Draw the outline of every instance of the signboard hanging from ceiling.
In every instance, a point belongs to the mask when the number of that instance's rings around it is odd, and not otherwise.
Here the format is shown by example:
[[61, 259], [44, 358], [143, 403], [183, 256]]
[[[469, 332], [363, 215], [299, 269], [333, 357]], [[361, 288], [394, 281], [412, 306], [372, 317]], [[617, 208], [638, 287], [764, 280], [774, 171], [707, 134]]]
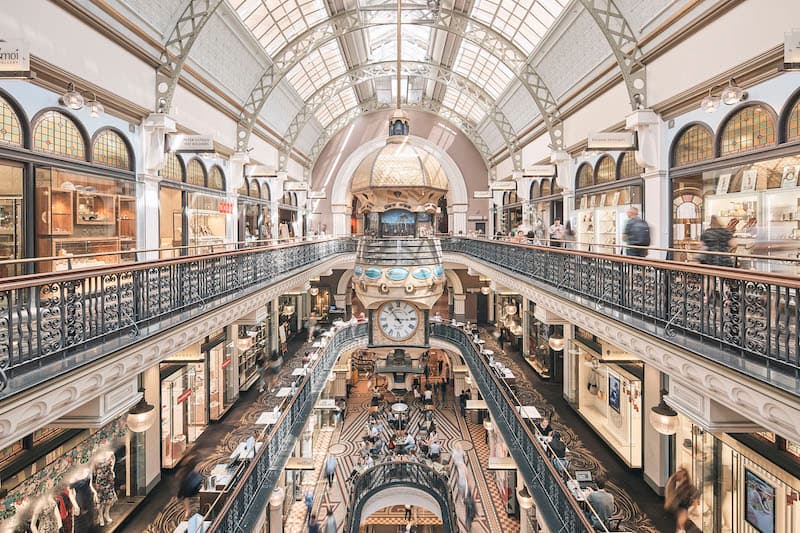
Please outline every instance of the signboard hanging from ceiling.
[[290, 181], [286, 181], [283, 185], [284, 191], [304, 191], [308, 190], [308, 182]]
[[166, 151], [171, 152], [194, 153], [214, 153], [214, 142], [212, 137], [207, 135], [168, 134], [165, 145]]
[[476, 199], [488, 199], [492, 198], [492, 194], [491, 190], [483, 191], [479, 191], [475, 190], [477, 191], [473, 191], [473, 198]]
[[638, 145], [636, 133], [631, 131], [623, 132], [602, 132], [590, 134], [587, 142], [589, 150], [598, 150], [603, 151], [607, 150], [622, 151], [634, 151], [638, 149]]
[[29, 46], [27, 42], [19, 39], [9, 39], [5, 40], [0, 40], [0, 78], [31, 78]]
[[275, 168], [270, 166], [264, 165], [252, 164], [254, 165], [245, 165], [245, 175], [252, 178], [259, 177], [277, 177], [277, 172]]
[[545, 164], [541, 165], [534, 165], [523, 170], [522, 177], [552, 177], [556, 175], [556, 166], [552, 164]]
[[784, 34], [784, 70], [800, 70], [800, 29], [792, 29], [792, 30]]

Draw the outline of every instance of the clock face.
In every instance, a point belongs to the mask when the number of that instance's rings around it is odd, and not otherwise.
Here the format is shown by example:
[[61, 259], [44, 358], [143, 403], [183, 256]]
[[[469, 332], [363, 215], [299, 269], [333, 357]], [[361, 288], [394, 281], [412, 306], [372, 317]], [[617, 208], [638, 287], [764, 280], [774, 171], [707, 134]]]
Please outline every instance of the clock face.
[[378, 319], [381, 330], [385, 336], [392, 340], [399, 341], [405, 340], [411, 337], [416, 331], [419, 324], [419, 316], [417, 310], [412, 304], [401, 301], [395, 301], [384, 304], [380, 309], [378, 315]]

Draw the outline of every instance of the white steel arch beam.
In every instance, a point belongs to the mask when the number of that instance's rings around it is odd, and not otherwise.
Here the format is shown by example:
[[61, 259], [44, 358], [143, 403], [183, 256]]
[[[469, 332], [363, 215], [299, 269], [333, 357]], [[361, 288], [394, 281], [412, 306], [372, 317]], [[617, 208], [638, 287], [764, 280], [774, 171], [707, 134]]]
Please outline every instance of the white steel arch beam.
[[629, 95], [631, 106], [634, 111], [646, 108], [647, 102], [646, 70], [642, 58], [642, 52], [627, 20], [612, 0], [580, 0], [586, 10], [591, 15], [606, 38], [621, 72]]
[[[528, 91], [537, 106], [550, 134], [552, 144], [559, 149], [563, 144], [563, 136], [556, 100], [523, 51], [500, 33], [480, 21], [460, 13], [442, 9], [437, 17], [430, 19], [428, 9], [415, 7], [403, 10], [404, 24], [425, 26], [450, 33], [476, 45], [496, 57], [511, 71]], [[246, 100], [237, 131], [237, 150], [246, 150], [252, 130], [268, 98], [276, 86], [285, 76], [308, 52], [349, 33], [371, 27], [395, 23], [396, 16], [390, 11], [376, 9], [372, 10], [350, 10], [331, 17], [313, 26], [298, 36], [276, 53]]]
[[[492, 168], [490, 164], [491, 151], [475, 129], [464, 116], [440, 103], [426, 98], [419, 103], [405, 105], [403, 109], [414, 109], [438, 115], [452, 122], [466, 136], [481, 155], [487, 170]], [[311, 162], [308, 168], [313, 169], [324, 147], [333, 136], [361, 115], [375, 111], [394, 108], [394, 103], [381, 104], [374, 98], [346, 110], [334, 119], [320, 136], [313, 147], [309, 156]]]
[[164, 44], [161, 56], [161, 64], [156, 70], [156, 96], [155, 111], [161, 113], [169, 112], [182, 69], [196, 40], [210, 18], [222, 2], [222, 0], [188, 0], [176, 22], [175, 26]]
[[[469, 79], [445, 67], [417, 61], [403, 61], [401, 76], [414, 76], [440, 82], [471, 97], [486, 110], [488, 118], [493, 122], [502, 135], [508, 151], [513, 157], [515, 170], [522, 170], [521, 154], [518, 149], [516, 133], [508, 118], [485, 89]], [[395, 61], [386, 61], [358, 66], [331, 80], [312, 94], [306, 101], [305, 106], [297, 113], [283, 136], [284, 143], [279, 155], [279, 170], [286, 170], [289, 157], [301, 132], [320, 107], [331, 97], [348, 87], [369, 80], [396, 75], [397, 66]]]

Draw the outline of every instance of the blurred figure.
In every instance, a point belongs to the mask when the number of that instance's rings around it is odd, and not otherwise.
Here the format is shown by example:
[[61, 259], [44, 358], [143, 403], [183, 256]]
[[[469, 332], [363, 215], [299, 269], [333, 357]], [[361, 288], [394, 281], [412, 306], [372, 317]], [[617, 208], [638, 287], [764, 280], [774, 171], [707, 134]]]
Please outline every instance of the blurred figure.
[[183, 465], [178, 475], [179, 487], [177, 497], [182, 503], [184, 510], [184, 518], [188, 520], [190, 517], [190, 499], [197, 495], [202, 487], [204, 479], [199, 469], [199, 455], [195, 454], [191, 454], [183, 460]]
[[635, 207], [630, 207], [627, 212], [628, 218], [623, 231], [623, 241], [631, 247], [626, 248], [626, 255], [637, 257], [646, 257], [648, 252], [645, 247], [650, 246], [650, 229], [648, 224], [639, 215], [639, 210]]
[[692, 482], [688, 470], [684, 467], [679, 467], [676, 471], [669, 479], [665, 488], [665, 510], [673, 514], [676, 520], [676, 531], [679, 533], [700, 533], [700, 530], [689, 517], [699, 504], [700, 493]]
[[[709, 228], [704, 231], [700, 238], [703, 244], [703, 250], [711, 252], [730, 253], [736, 244], [731, 229], [723, 225], [720, 219], [716, 215], [712, 215]], [[702, 254], [699, 261], [704, 264], [729, 267], [733, 267], [733, 259], [730, 255]], [[735, 218], [732, 222], [739, 223]]]
[[549, 231], [550, 246], [558, 247], [562, 247], [564, 239], [565, 233], [565, 227], [561, 224], [561, 220], [559, 218], [555, 218], [554, 223], [550, 226]]

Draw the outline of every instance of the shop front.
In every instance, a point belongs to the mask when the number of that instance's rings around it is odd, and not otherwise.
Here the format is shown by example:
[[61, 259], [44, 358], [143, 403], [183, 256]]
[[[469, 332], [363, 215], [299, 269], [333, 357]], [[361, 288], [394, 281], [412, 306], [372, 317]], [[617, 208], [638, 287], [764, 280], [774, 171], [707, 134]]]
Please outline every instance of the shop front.
[[[800, 172], [800, 143], [798, 102], [796, 98], [781, 120], [767, 104], [750, 104], [733, 111], [723, 120], [716, 135], [709, 125], [693, 123], [685, 127], [673, 143], [671, 155], [672, 207], [672, 247], [677, 249], [676, 259], [702, 261], [703, 233], [711, 228], [728, 228], [734, 240], [724, 247], [738, 255], [796, 259], [800, 250], [800, 190], [798, 179]], [[798, 273], [796, 263], [744, 257], [740, 266], [763, 271]]]
[[515, 191], [506, 191], [503, 195], [502, 205], [499, 213], [500, 217], [499, 224], [495, 227], [505, 235], [509, 235], [517, 228], [523, 224], [523, 216], [522, 203]]
[[[102, 126], [91, 135], [73, 115], [56, 108], [46, 108], [39, 111], [29, 123], [20, 107], [11, 98], [0, 93], [0, 181], [0, 261], [33, 257], [64, 257], [63, 261], [45, 261], [37, 264], [36, 269], [41, 272], [114, 263], [134, 260], [133, 256], [121, 252], [137, 249], [136, 192], [133, 153], [127, 137], [112, 127]], [[0, 265], [0, 275], [6, 276], [30, 273], [23, 265]]]
[[[561, 382], [563, 360], [563, 325], [548, 324], [539, 320], [536, 316], [534, 303], [528, 300], [528, 307], [526, 311], [527, 337], [527, 349], [524, 354], [526, 360], [541, 378]], [[552, 346], [559, 347], [559, 342], [562, 350], [554, 350]]]
[[278, 235], [279, 239], [284, 240], [291, 239], [303, 235], [303, 230], [299, 227], [300, 213], [298, 203], [298, 198], [295, 192], [285, 192], [281, 203], [278, 208], [278, 216], [279, 222]]
[[300, 332], [300, 323], [298, 318], [301, 307], [302, 294], [286, 294], [279, 297], [279, 333], [280, 341], [283, 345], [295, 337]]
[[542, 243], [548, 239], [548, 229], [558, 218], [563, 224], [567, 224], [563, 217], [563, 200], [561, 189], [558, 185], [555, 177], [533, 181], [529, 190], [530, 200], [528, 205], [529, 215], [527, 224], [534, 233], [534, 238]]
[[512, 295], [496, 293], [494, 300], [494, 315], [497, 319], [497, 329], [496, 334], [500, 335], [499, 341], [507, 352], [522, 352], [524, 330], [522, 326], [523, 312], [522, 299], [519, 295]]
[[633, 152], [623, 152], [616, 161], [612, 155], [605, 154], [599, 158], [594, 166], [588, 162], [581, 164], [577, 170], [576, 181], [575, 208], [570, 217], [570, 225], [575, 233], [576, 249], [608, 253], [620, 253], [623, 242], [623, 233], [627, 219], [627, 213], [630, 208], [636, 208], [644, 218], [642, 211], [642, 190], [641, 169], [637, 166]]
[[272, 335], [272, 314], [273, 306], [271, 301], [267, 305], [244, 318], [239, 320], [235, 326], [237, 334], [238, 363], [239, 367], [238, 371], [239, 387], [241, 391], [248, 390], [259, 378], [259, 362], [266, 362], [270, 355], [273, 344]]
[[[227, 241], [228, 222], [234, 208], [225, 195], [225, 181], [222, 169], [216, 164], [209, 171], [200, 159], [192, 158], [187, 161], [174, 153], [169, 153], [159, 174], [162, 178], [159, 191], [159, 227], [161, 248], [175, 248], [187, 245], [189, 254], [210, 253], [219, 245]], [[161, 253], [166, 257], [180, 255], [174, 249]]]
[[239, 190], [237, 203], [239, 220], [238, 231], [238, 241], [247, 243], [266, 240], [272, 237], [271, 231], [272, 225], [271, 219], [270, 196], [268, 185], [261, 186], [256, 179], [245, 179], [243, 185]]
[[703, 531], [781, 533], [795, 532], [800, 526], [800, 444], [788, 441], [772, 433], [734, 434], [709, 433], [686, 417], [679, 414], [679, 426], [675, 438], [673, 463], [675, 467], [686, 467], [700, 494], [699, 506], [691, 510], [693, 520]]
[[[131, 445], [129, 432], [123, 415], [99, 429], [66, 429], [50, 426], [41, 429], [0, 451], [0, 470], [3, 479], [2, 488], [8, 491], [0, 507], [0, 527], [4, 531], [94, 531], [98, 526], [107, 532], [116, 530], [122, 521], [144, 498], [138, 496], [134, 481], [136, 464], [143, 464], [144, 457], [135, 457], [137, 448]], [[61, 522], [60, 529], [56, 521], [56, 514]]]
[[642, 416], [644, 364], [623, 351], [579, 328], [574, 326], [574, 338], [568, 354], [570, 365], [575, 365], [576, 371], [575, 390], [568, 395], [574, 402], [573, 406], [580, 415], [623, 461], [631, 468], [641, 468], [643, 464], [643, 429]]

